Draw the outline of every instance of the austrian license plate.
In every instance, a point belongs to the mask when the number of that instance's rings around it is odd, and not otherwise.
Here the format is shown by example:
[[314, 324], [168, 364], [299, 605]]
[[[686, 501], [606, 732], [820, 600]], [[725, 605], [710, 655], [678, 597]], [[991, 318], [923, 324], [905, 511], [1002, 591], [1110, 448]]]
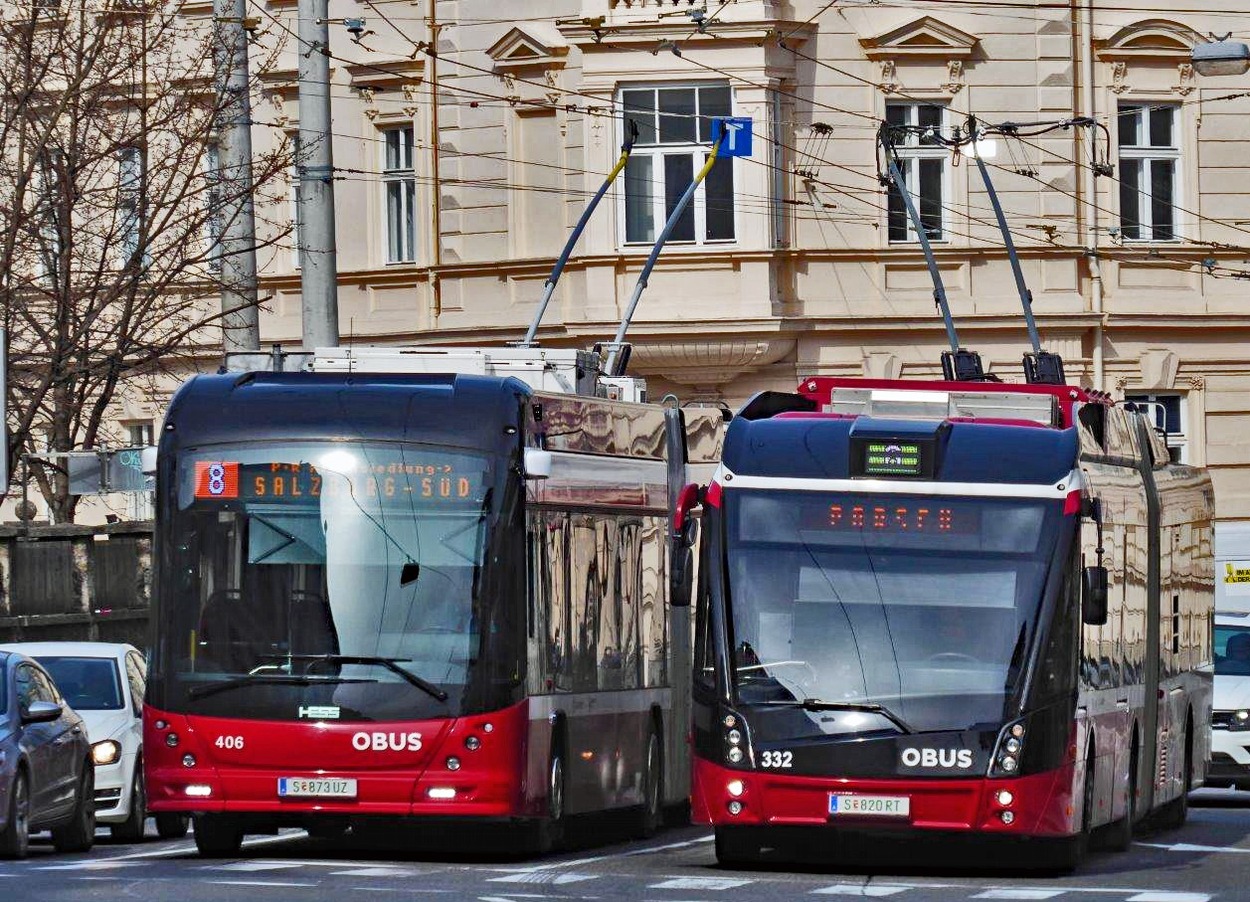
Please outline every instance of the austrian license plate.
[[356, 779], [336, 778], [307, 778], [283, 777], [278, 779], [278, 797], [314, 797], [355, 798], [357, 794], [357, 783]]
[[834, 817], [859, 816], [870, 817], [903, 818], [910, 816], [910, 798], [906, 796], [886, 796], [831, 793], [829, 797], [829, 816]]

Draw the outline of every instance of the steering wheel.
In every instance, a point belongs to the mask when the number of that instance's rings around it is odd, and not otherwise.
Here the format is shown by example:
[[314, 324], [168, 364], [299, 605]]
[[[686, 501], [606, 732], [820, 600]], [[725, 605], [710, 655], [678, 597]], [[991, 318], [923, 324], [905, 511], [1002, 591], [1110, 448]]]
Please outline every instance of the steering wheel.
[[979, 659], [967, 654], [956, 652], [941, 652], [931, 655], [927, 660], [931, 663], [972, 664], [978, 665], [982, 663]]

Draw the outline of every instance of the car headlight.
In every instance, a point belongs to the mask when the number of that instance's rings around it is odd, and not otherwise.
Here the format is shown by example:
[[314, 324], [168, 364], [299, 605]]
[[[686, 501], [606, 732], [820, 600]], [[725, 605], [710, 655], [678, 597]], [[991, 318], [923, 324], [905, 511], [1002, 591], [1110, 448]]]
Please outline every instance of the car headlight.
[[1233, 714], [1229, 721], [1228, 728], [1232, 731], [1250, 731], [1250, 710], [1244, 709], [1237, 709]]
[[121, 753], [121, 747], [119, 743], [113, 740], [106, 740], [97, 742], [92, 745], [92, 756], [93, 760], [96, 765], [106, 765], [114, 763], [119, 760]]

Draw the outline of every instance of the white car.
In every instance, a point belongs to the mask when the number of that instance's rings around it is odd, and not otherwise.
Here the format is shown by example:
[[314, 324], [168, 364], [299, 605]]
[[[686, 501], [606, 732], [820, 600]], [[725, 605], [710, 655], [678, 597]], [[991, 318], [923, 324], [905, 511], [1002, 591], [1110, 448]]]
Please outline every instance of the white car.
[[1205, 782], [1205, 786], [1250, 789], [1250, 612], [1217, 612], [1215, 616], [1215, 667], [1211, 741], [1212, 759]]
[[[108, 825], [114, 838], [132, 843], [143, 839], [147, 810], [142, 768], [142, 711], [147, 665], [141, 652], [129, 644], [97, 642], [27, 642], [6, 644], [0, 648], [17, 651], [37, 660], [51, 675], [67, 704], [82, 717], [88, 732], [95, 768], [95, 803], [97, 824]], [[158, 833], [163, 839], [185, 836], [189, 822], [183, 814], [156, 815]]]

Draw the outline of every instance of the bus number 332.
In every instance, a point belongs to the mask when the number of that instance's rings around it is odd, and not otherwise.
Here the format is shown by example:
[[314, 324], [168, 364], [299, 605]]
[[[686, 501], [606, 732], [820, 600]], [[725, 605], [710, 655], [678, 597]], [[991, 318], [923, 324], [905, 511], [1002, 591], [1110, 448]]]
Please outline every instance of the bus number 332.
[[793, 753], [788, 750], [780, 750], [778, 751], [763, 751], [761, 754], [761, 760], [760, 765], [764, 768], [792, 768]]

